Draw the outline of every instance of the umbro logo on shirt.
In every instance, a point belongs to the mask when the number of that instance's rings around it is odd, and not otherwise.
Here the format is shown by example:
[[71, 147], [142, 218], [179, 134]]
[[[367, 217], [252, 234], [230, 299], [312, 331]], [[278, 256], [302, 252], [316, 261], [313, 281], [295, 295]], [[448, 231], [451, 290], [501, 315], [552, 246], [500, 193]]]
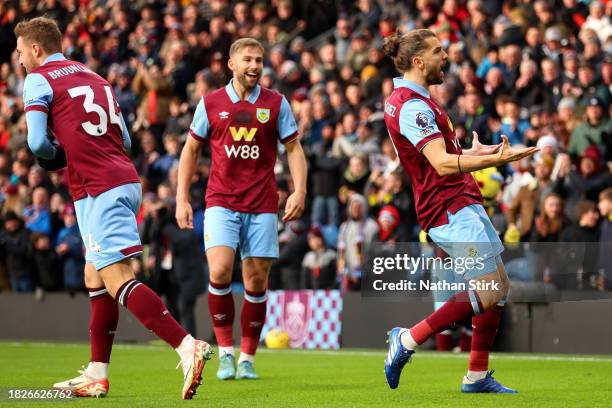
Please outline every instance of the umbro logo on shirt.
[[220, 119], [227, 119], [229, 116], [229, 112], [224, 111], [220, 113], [219, 114]]

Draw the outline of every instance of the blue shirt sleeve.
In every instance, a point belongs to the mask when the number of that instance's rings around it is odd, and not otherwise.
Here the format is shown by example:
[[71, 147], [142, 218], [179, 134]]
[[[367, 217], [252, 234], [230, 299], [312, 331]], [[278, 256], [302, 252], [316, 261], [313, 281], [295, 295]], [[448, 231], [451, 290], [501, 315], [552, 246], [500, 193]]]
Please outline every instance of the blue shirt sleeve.
[[122, 130], [123, 142], [125, 147], [127, 151], [130, 151], [131, 147], [131, 141], [129, 131], [128, 131], [126, 123], [122, 114], [121, 112], [120, 114], [119, 114], [122, 126]]
[[51, 102], [53, 98], [53, 91], [50, 85], [43, 75], [37, 73], [33, 73], [26, 76], [26, 78], [24, 82], [23, 95], [24, 108], [26, 112], [31, 109], [40, 110], [47, 112], [50, 108]]
[[204, 98], [202, 97], [199, 102], [196, 108], [192, 122], [190, 126], [189, 134], [197, 140], [200, 141], [204, 141], [208, 137], [209, 127], [209, 123], [206, 110], [204, 103]]
[[404, 136], [420, 151], [429, 141], [442, 136], [436, 122], [434, 113], [428, 105], [423, 101], [419, 99], [412, 99], [404, 103], [400, 111], [399, 117], [400, 133]]
[[53, 91], [50, 85], [43, 75], [37, 73], [33, 73], [26, 76], [24, 84], [23, 93], [24, 109], [26, 113], [26, 119], [28, 131], [27, 141], [29, 146], [33, 153], [45, 159], [53, 159], [56, 153], [56, 149], [49, 140], [47, 136], [47, 114], [50, 108], [53, 95]]
[[290, 106], [286, 98], [283, 96], [281, 101], [280, 110], [277, 123], [277, 128], [281, 142], [283, 143], [287, 143], [293, 140], [297, 137], [298, 126], [297, 125], [293, 114]]
[[35, 155], [45, 159], [50, 160], [54, 158], [56, 154], [56, 149], [55, 147], [48, 138], [47, 129], [47, 113], [35, 110], [26, 111], [26, 121], [28, 130], [27, 141], [29, 148]]

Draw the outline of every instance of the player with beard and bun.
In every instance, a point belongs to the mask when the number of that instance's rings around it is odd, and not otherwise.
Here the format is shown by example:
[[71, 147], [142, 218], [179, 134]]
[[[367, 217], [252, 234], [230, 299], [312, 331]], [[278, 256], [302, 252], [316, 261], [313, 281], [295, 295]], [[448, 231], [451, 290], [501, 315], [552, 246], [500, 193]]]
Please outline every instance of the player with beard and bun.
[[500, 145], [486, 146], [479, 143], [476, 133], [471, 149], [462, 151], [450, 120], [438, 103], [431, 98], [427, 87], [443, 83], [448, 56], [433, 32], [424, 28], [401, 35], [395, 34], [385, 39], [383, 49], [404, 77], [394, 78], [394, 90], [385, 103], [385, 122], [403, 167], [412, 181], [418, 220], [431, 239], [456, 262], [462, 260], [466, 270], [454, 272], [465, 284], [466, 290], [457, 292], [441, 307], [410, 329], [397, 327], [389, 332], [389, 352], [384, 366], [388, 384], [393, 389], [397, 388], [402, 369], [415, 353], [415, 349], [430, 337], [467, 318], [472, 316], [473, 332], [469, 371], [463, 380], [462, 392], [477, 393], [485, 392], [508, 393], [517, 392], [499, 384], [488, 370], [488, 355], [495, 338], [509, 285], [508, 279], [500, 256], [503, 246], [482, 205], [482, 196], [470, 172], [515, 161], [533, 154], [537, 148], [512, 149], [504, 135]]
[[[233, 78], [226, 86], [200, 99], [179, 162], [176, 217], [180, 228], [193, 228], [193, 216], [189, 198], [189, 187], [201, 146], [207, 139], [210, 144], [212, 161], [206, 196], [206, 208], [204, 218], [204, 242], [210, 273], [208, 305], [219, 350], [220, 365], [217, 374], [220, 380], [257, 378], [254, 368], [254, 358], [266, 315], [266, 294], [269, 270], [273, 259], [279, 256], [277, 225], [278, 197], [274, 168], [279, 140], [286, 149], [295, 191], [287, 200], [283, 221], [297, 220], [303, 211], [306, 192], [306, 161], [299, 141], [296, 123], [287, 100], [277, 92], [261, 87], [259, 83], [263, 68], [264, 48], [256, 39], [242, 37], [231, 45], [228, 66], [233, 72]], [[232, 327], [235, 315], [231, 284], [235, 252], [240, 247], [245, 294], [240, 318], [241, 334], [241, 351], [237, 367], [234, 356]]]
[[[131, 312], [143, 325], [174, 348], [180, 356], [184, 379], [182, 394], [183, 399], [191, 399], [200, 383], [205, 362], [212, 351], [207, 343], [193, 338], [173, 318], [157, 294], [136, 279], [130, 265], [130, 258], [141, 253], [142, 249], [135, 218], [141, 203], [141, 188], [138, 175], [129, 157], [130, 137], [111, 86], [107, 81], [81, 63], [67, 60], [61, 52], [61, 33], [55, 20], [40, 17], [18, 23], [15, 29], [19, 61], [28, 73], [24, 85], [23, 97], [28, 131], [28, 144], [42, 166], [48, 170], [56, 170], [66, 167], [78, 224], [86, 249], [85, 281], [91, 301], [90, 324], [91, 356], [89, 364], [78, 377], [53, 385], [55, 389], [70, 390], [75, 396], [90, 397], [102, 397], [108, 395], [108, 369], [113, 340], [118, 321], [118, 302]], [[51, 143], [48, 133], [60, 143]]]

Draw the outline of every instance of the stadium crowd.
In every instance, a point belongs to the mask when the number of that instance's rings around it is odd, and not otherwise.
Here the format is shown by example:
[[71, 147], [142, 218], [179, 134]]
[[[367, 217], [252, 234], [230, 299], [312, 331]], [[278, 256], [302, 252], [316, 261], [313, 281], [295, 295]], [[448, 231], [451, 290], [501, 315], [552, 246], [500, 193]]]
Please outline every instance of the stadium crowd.
[[[508, 268], [511, 279], [552, 282], [565, 289], [611, 289], [612, 196], [610, 103], [612, 99], [612, 2], [565, 0], [422, 0], [410, 1], [376, 0], [169, 1], [73, 0], [0, 0], [0, 199], [2, 215], [0, 289], [21, 292], [67, 290], [72, 293], [83, 290], [84, 256], [73, 207], [61, 172], [47, 173], [38, 166], [27, 146], [22, 94], [25, 72], [17, 63], [13, 27], [22, 19], [42, 15], [56, 18], [64, 32], [63, 47], [66, 57], [84, 62], [112, 84], [132, 136], [132, 157], [142, 179], [144, 199], [138, 219], [146, 249], [143, 258], [131, 260], [135, 269], [169, 300], [191, 302], [206, 289], [202, 221], [210, 152], [204, 151], [192, 187], [195, 231], [179, 230], [173, 217], [179, 155], [198, 99], [230, 81], [227, 60], [231, 42], [245, 35], [259, 39], [268, 50], [260, 84], [280, 91], [291, 102], [309, 165], [309, 195], [304, 219], [279, 226], [281, 250], [270, 277], [270, 289], [329, 288], [359, 289], [366, 254], [372, 245], [392, 252], [400, 242], [419, 242], [419, 231], [409, 179], [403, 174], [383, 121], [384, 100], [392, 92], [395, 69], [381, 49], [382, 39], [395, 31], [429, 27], [438, 35], [449, 56], [446, 81], [431, 91], [448, 113], [462, 146], [469, 147], [475, 131], [484, 144], [498, 143], [504, 133], [513, 145], [539, 146], [537, 157], [475, 174], [489, 212], [503, 240], [516, 249], [509, 251]], [[555, 279], [553, 256], [533, 261], [539, 252], [521, 247], [519, 243], [587, 242], [573, 270], [562, 279]], [[280, 147], [276, 171], [281, 208], [292, 189], [286, 161]]]

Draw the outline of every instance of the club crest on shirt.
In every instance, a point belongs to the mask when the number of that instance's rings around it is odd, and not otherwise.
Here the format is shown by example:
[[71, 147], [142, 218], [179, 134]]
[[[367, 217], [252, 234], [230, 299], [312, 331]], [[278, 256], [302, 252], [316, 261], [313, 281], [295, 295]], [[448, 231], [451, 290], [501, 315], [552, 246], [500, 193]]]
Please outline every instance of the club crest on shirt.
[[424, 113], [420, 112], [416, 114], [415, 122], [418, 127], [424, 129], [428, 127], [429, 123], [429, 121], [427, 117]]
[[263, 124], [268, 122], [270, 118], [270, 109], [258, 108], [257, 107], [256, 117], [259, 122]]

